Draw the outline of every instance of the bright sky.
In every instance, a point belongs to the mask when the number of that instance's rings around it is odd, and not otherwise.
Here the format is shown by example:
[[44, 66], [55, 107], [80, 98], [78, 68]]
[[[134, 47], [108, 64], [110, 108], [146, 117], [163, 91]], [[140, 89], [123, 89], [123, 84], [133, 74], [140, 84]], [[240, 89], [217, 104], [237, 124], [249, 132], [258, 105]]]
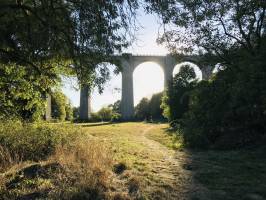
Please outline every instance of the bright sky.
[[[135, 106], [143, 97], [151, 97], [152, 94], [157, 93], [163, 91], [164, 83], [164, 75], [162, 70], [160, 66], [155, 63], [147, 62], [143, 63], [136, 68], [133, 75], [134, 87], [134, 102]], [[129, 48], [125, 52], [136, 54], [161, 55], [166, 55], [169, 51], [163, 46], [159, 46], [156, 42], [157, 37], [160, 26], [155, 16], [151, 15], [146, 15], [143, 11], [139, 11], [138, 20], [143, 27], [137, 33], [137, 41]], [[121, 88], [121, 74], [117, 75], [111, 73], [111, 80], [106, 84], [104, 92], [100, 95], [96, 89], [92, 95], [92, 107], [93, 111], [98, 111], [101, 107], [106, 106], [116, 101], [121, 99], [121, 90], [117, 90], [117, 88]], [[66, 96], [70, 99], [73, 106], [79, 106], [79, 91], [76, 91], [73, 87], [76, 81], [74, 80], [68, 80], [64, 81], [64, 85], [62, 89]], [[114, 66], [110, 66], [110, 70], [113, 72]]]

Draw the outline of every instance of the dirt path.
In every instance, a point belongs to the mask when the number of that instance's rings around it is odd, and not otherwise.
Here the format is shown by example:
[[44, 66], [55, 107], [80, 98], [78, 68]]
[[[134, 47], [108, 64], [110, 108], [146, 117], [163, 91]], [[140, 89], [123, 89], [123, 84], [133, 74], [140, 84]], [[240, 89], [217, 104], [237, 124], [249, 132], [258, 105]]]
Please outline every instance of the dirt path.
[[144, 143], [146, 147], [146, 153], [148, 156], [147, 163], [149, 164], [150, 168], [147, 175], [150, 177], [152, 177], [150, 181], [148, 181], [149, 185], [147, 188], [148, 191], [151, 195], [152, 199], [170, 199], [168, 200], [176, 199], [190, 199], [194, 196], [197, 196], [197, 199], [201, 199], [199, 194], [195, 195], [199, 190], [204, 191], [193, 182], [192, 175], [192, 171], [183, 168], [185, 163], [186, 163], [186, 159], [189, 159], [185, 152], [178, 152], [170, 149], [163, 145], [158, 142], [148, 138], [147, 134], [155, 128], [154, 126], [150, 126], [144, 130], [139, 138], [140, 142]]
[[[202, 192], [206, 191], [197, 184], [194, 183], [193, 176], [193, 172], [188, 167], [184, 167], [190, 158], [189, 154], [185, 152], [171, 150], [167, 147], [149, 137], [151, 132], [152, 133], [158, 132], [162, 138], [166, 134], [163, 129], [167, 128], [167, 125], [163, 125], [139, 123], [122, 123], [122, 124], [95, 126], [89, 126], [86, 128], [87, 132], [111, 145], [111, 149], [114, 151], [117, 162], [124, 162], [128, 167], [126, 171], [118, 177], [121, 181], [121, 185], [127, 184], [130, 178], [134, 177], [141, 183], [140, 192], [146, 197], [143, 199], [160, 200], [173, 200], [202, 199], [206, 200], [209, 198], [200, 198]], [[126, 187], [121, 187], [122, 191], [126, 192]]]

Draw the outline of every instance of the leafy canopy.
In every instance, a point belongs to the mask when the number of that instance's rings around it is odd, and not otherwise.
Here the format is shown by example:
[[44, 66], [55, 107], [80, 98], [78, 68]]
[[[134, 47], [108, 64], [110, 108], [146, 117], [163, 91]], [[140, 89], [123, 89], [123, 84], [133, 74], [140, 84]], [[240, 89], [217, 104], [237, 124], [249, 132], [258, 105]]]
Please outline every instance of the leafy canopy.
[[169, 47], [172, 51], [180, 53], [184, 52], [201, 53], [207, 53], [217, 57], [217, 63], [219, 62], [227, 66], [234, 65], [236, 59], [238, 63], [240, 53], [245, 56], [254, 56], [261, 53], [261, 48], [265, 45], [265, 41], [263, 38], [265, 35], [265, 18], [266, 2], [263, 0], [204, 0], [200, 1], [196, 0], [169, 0], [165, 1], [161, 0], [145, 0], [150, 4], [147, 8], [148, 12], [157, 12], [161, 18], [164, 25], [164, 33], [158, 41], [162, 43], [167, 43]]

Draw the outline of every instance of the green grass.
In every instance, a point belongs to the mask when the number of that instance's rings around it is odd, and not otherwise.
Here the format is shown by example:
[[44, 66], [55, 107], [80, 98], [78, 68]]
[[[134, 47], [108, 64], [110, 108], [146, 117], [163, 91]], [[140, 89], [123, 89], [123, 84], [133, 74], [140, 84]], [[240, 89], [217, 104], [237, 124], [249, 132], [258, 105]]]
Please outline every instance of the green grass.
[[182, 150], [183, 148], [183, 146], [182, 137], [176, 134], [176, 133], [174, 130], [170, 129], [168, 124], [161, 124], [160, 127], [148, 132], [147, 136], [148, 138], [158, 142], [168, 147], [169, 148], [176, 150]]
[[209, 195], [210, 199], [232, 200], [237, 199], [241, 200], [256, 199], [266, 199], [266, 153], [265, 149], [261, 149], [257, 150], [228, 151], [218, 151], [198, 152], [194, 152], [190, 154], [192, 158], [189, 164], [191, 168], [195, 174], [195, 179], [205, 186], [209, 191]]
[[[107, 188], [111, 188], [106, 199], [112, 199], [116, 195], [123, 199], [129, 198], [134, 199], [174, 199], [231, 200], [235, 199], [244, 200], [255, 200], [266, 199], [266, 149], [230, 151], [193, 151], [185, 149], [182, 144], [182, 139], [168, 129], [168, 124], [132, 123], [101, 123], [67, 124], [62, 123], [54, 124], [22, 124], [18, 122], [0, 123], [0, 146], [7, 148], [11, 153], [19, 153], [24, 158], [18, 162], [10, 162], [1, 168], [0, 177], [0, 193], [11, 199], [35, 191], [42, 191], [51, 190], [52, 199], [58, 198], [57, 194], [61, 193], [65, 197], [72, 197], [81, 198], [97, 188], [97, 185], [102, 185]], [[25, 167], [40, 163], [45, 166], [48, 162], [57, 162], [68, 169], [67, 174], [61, 174], [55, 178], [51, 177], [24, 178], [16, 189], [6, 190], [4, 184], [15, 176], [17, 172]], [[121, 174], [112, 174], [114, 166], [125, 166]], [[0, 151], [2, 158], [1, 165], [6, 153]], [[73, 185], [67, 180], [75, 180]], [[62, 144], [64, 148], [58, 149]], [[132, 195], [128, 193], [134, 191]]]

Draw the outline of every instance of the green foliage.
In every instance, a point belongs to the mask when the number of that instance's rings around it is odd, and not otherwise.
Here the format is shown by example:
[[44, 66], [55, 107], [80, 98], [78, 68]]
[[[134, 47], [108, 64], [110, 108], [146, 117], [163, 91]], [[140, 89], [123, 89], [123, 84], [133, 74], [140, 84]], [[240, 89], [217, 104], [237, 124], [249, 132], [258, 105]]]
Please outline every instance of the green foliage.
[[189, 111], [184, 118], [182, 125], [185, 141], [189, 146], [202, 147], [231, 148], [237, 148], [249, 145], [259, 144], [264, 142], [266, 128], [265, 123], [266, 117], [265, 113], [266, 85], [265, 80], [266, 74], [263, 60], [258, 58], [254, 60], [243, 61], [238, 69], [234, 69], [230, 68], [217, 74], [214, 80], [210, 82], [204, 82], [198, 85], [192, 94]]
[[[0, 3], [1, 14], [0, 29], [1, 38], [0, 47], [1, 52], [0, 57], [0, 62], [5, 64], [9, 62], [22, 65], [40, 74], [50, 73], [51, 66], [56, 63], [63, 72], [66, 69], [74, 70], [81, 82], [100, 85], [104, 82], [106, 73], [106, 68], [96, 73], [96, 65], [104, 60], [110, 60], [110, 55], [128, 45], [130, 37], [128, 37], [132, 32], [132, 28], [129, 24], [134, 25], [130, 22], [134, 17], [134, 11], [138, 6], [137, 1], [119, 1], [115, 2], [107, 1], [89, 1], [85, 0], [77, 1], [58, 1], [54, 2], [40, 1], [15, 1], [5, 0]], [[53, 59], [50, 66], [46, 67], [42, 64]]]
[[93, 112], [92, 114], [91, 112], [90, 121], [93, 122], [101, 122], [102, 120], [98, 113], [97, 112]]
[[119, 113], [113, 112], [112, 114], [111, 121], [114, 122], [120, 122], [122, 119], [122, 115]]
[[179, 73], [174, 76], [172, 83], [171, 81], [167, 90], [164, 95], [161, 107], [163, 110], [164, 117], [166, 117], [170, 122], [174, 120], [179, 120], [188, 109], [189, 96], [189, 92], [195, 87], [196, 83], [196, 75], [193, 68], [188, 65], [185, 65], [180, 67], [180, 69]]
[[72, 121], [73, 119], [73, 109], [70, 103], [68, 98], [61, 92], [63, 91], [57, 90], [53, 92], [52, 92], [51, 96], [52, 116], [53, 119], [57, 119], [61, 121], [68, 120], [68, 121]]
[[135, 118], [138, 120], [151, 120], [149, 119], [156, 120], [162, 120], [163, 118], [161, 106], [163, 94], [162, 92], [153, 95], [150, 100], [147, 98], [143, 98], [135, 108]]
[[98, 112], [94, 113], [91, 113], [90, 121], [93, 122], [109, 121], [112, 122], [120, 122], [122, 119], [121, 110], [120, 112], [121, 101], [119, 100], [112, 104], [111, 104], [106, 107], [101, 108]]
[[137, 119], [144, 120], [148, 120], [150, 117], [149, 103], [149, 99], [147, 98], [142, 98], [138, 105], [135, 108], [135, 118]]
[[160, 120], [163, 119], [162, 112], [163, 112], [161, 106], [163, 96], [163, 92], [159, 92], [161, 93], [153, 94], [149, 102], [150, 116], [153, 118], [151, 119], [156, 119]]
[[109, 107], [111, 107], [113, 111], [113, 112], [117, 113], [121, 113], [121, 100], [116, 101], [114, 104], [109, 105]]
[[40, 76], [33, 72], [28, 70], [27, 67], [9, 64], [7, 65], [0, 64], [0, 108], [1, 112], [0, 114], [0, 118], [11, 118], [9, 117], [21, 118], [21, 119], [34, 121], [39, 119], [43, 116], [45, 109], [45, 88], [50, 87], [54, 85], [53, 81], [47, 76]]
[[57, 119], [61, 120], [59, 121], [64, 121], [66, 117], [66, 96], [60, 91], [56, 91], [52, 93], [51, 98], [52, 96], [52, 102], [51, 100], [52, 106], [52, 118]]
[[[219, 148], [236, 148], [265, 143], [265, 93], [266, 89], [265, 78], [265, 44], [266, 40], [265, 13], [266, 6], [265, 2], [258, 0], [247, 0], [232, 1], [228, 0], [200, 1], [189, 0], [167, 1], [163, 2], [159, 1], [147, 0], [150, 3], [146, 11], [159, 13], [164, 24], [171, 24], [171, 30], [166, 30], [159, 40], [159, 42], [166, 43], [171, 51], [175, 53], [185, 53], [189, 52], [200, 56], [199, 64], [203, 66], [213, 66], [218, 63], [225, 69], [219, 72], [209, 81], [203, 81], [191, 87], [183, 83], [190, 83], [189, 81], [177, 82], [181, 87], [173, 88], [169, 88], [163, 100], [164, 115], [178, 123], [177, 127], [183, 136], [186, 145], [192, 147], [208, 148], [212, 147]], [[188, 90], [190, 92], [185, 95]]]
[[48, 157], [53, 154], [57, 145], [67, 144], [73, 141], [81, 136], [79, 129], [72, 126], [70, 128], [66, 125], [61, 125], [59, 126], [40, 123], [31, 124], [27, 123], [23, 123], [19, 121], [0, 121], [0, 145], [8, 150], [13, 156], [17, 156], [23, 160], [32, 160], [36, 161], [44, 159]]
[[81, 108], [77, 107], [73, 107], [73, 118], [74, 120], [78, 120], [79, 118], [79, 109]]
[[112, 115], [113, 113], [111, 108], [109, 107], [104, 107], [100, 109], [97, 113], [102, 121], [110, 121], [112, 119]]
[[159, 40], [162, 43], [166, 43], [171, 50], [175, 52], [191, 52], [198, 53], [203, 52], [215, 56], [218, 62], [226, 63], [227, 66], [232, 65], [233, 61], [240, 52], [237, 51], [240, 46], [244, 52], [253, 55], [260, 53], [262, 46], [262, 39], [265, 34], [265, 2], [260, 0], [237, 0], [239, 1], [223, 0], [197, 1], [191, 0], [164, 1], [146, 0], [151, 5], [147, 8], [149, 12], [155, 12], [159, 14], [164, 24], [172, 24], [166, 30]]
[[94, 86], [98, 86], [102, 91], [102, 85], [109, 78], [108, 67], [96, 65], [104, 61], [114, 60], [109, 56], [116, 52], [120, 52], [122, 48], [128, 46], [131, 36], [133, 30], [131, 20], [134, 20], [134, 12], [138, 5], [137, 1], [89, 1], [85, 0], [77, 1], [72, 1], [68, 0], [64, 1], [20, 1], [2, 0], [0, 4], [1, 15], [0, 22], [0, 89], [1, 93], [0, 102], [3, 111], [3, 115], [13, 115], [18, 116], [24, 119], [40, 118], [43, 114], [42, 97], [51, 90], [56, 83], [58, 83], [60, 75], [77, 75], [80, 84], [88, 84]]
[[67, 103], [66, 104], [65, 108], [66, 114], [66, 118], [64, 118], [68, 121], [72, 121], [74, 118], [74, 108], [72, 108], [72, 106], [69, 102]]

